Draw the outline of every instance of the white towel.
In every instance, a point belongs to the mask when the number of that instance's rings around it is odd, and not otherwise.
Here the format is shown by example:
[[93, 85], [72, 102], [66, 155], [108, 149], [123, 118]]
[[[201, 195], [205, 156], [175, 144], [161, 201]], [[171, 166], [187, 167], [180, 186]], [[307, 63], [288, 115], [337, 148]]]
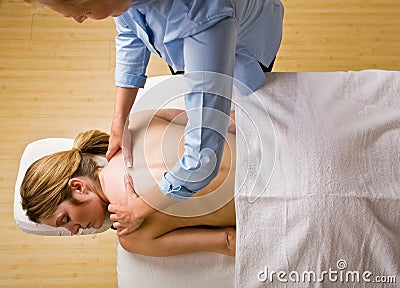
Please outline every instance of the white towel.
[[[375, 276], [396, 276], [400, 283], [400, 76], [400, 72], [369, 70], [358, 72], [311, 73], [271, 73], [267, 84], [252, 95], [237, 98], [238, 154], [236, 186], [237, 230], [236, 287], [366, 287], [365, 279], [352, 279], [358, 275], [372, 281], [383, 279]], [[304, 271], [315, 272], [315, 281], [294, 281], [297, 275], [301, 276]], [[277, 275], [268, 275], [273, 271], [283, 271], [280, 282]], [[317, 280], [330, 270], [338, 274], [325, 275], [323, 283]], [[272, 121], [272, 130], [263, 110], [268, 111]], [[397, 287], [387, 283], [385, 287]], [[335, 281], [335, 275], [342, 278]]]

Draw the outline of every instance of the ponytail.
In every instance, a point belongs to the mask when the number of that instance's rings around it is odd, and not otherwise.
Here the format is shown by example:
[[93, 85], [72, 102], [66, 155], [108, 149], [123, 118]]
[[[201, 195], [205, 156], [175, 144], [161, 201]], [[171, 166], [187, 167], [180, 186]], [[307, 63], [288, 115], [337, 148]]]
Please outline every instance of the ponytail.
[[79, 151], [83, 153], [89, 153], [89, 154], [105, 156], [108, 148], [109, 139], [109, 135], [107, 133], [96, 130], [89, 130], [91, 131], [82, 132], [77, 135], [75, 139], [73, 147]]

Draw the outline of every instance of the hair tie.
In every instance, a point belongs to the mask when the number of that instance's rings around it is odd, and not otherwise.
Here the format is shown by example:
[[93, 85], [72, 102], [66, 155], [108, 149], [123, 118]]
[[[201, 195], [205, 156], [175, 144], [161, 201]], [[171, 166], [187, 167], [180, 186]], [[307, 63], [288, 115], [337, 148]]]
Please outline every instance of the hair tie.
[[77, 151], [81, 154], [82, 154], [82, 150], [76, 147], [73, 147], [72, 150], [76, 150]]

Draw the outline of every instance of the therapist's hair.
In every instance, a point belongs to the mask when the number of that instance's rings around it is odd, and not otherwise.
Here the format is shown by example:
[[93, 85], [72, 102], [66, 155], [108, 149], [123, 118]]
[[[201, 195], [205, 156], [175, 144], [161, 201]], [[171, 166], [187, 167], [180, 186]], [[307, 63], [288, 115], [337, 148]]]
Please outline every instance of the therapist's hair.
[[109, 135], [104, 132], [95, 130], [82, 132], [77, 135], [72, 149], [48, 155], [36, 161], [28, 168], [21, 185], [20, 192], [22, 200], [22, 208], [26, 210], [26, 214], [31, 221], [38, 223], [40, 220], [48, 218], [54, 214], [59, 204], [65, 201], [69, 201], [76, 206], [84, 203], [72, 197], [69, 181], [73, 177], [85, 176], [94, 181], [98, 181], [98, 170], [99, 166], [93, 158], [93, 155], [105, 156], [108, 148], [109, 140]]

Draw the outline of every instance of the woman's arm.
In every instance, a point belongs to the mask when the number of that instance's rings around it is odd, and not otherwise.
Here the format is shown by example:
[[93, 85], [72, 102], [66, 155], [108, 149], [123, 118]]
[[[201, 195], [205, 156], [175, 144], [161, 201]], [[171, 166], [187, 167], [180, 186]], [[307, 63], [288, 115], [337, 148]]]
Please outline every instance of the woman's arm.
[[[158, 237], [149, 237], [150, 233], [147, 233], [146, 229], [141, 228], [128, 235], [118, 237], [122, 247], [129, 252], [142, 255], [160, 257], [199, 252], [211, 252], [234, 256], [236, 248], [236, 231], [234, 227], [222, 228], [206, 228], [189, 227], [185, 228], [173, 230]], [[150, 225], [156, 225], [155, 223]]]

